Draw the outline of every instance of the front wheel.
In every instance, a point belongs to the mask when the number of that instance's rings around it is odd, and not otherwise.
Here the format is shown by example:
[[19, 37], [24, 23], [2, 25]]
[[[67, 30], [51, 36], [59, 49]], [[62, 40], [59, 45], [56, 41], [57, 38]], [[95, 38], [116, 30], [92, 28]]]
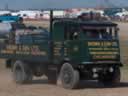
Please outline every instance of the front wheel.
[[67, 89], [73, 89], [78, 87], [78, 85], [80, 77], [78, 70], [75, 70], [72, 66], [71, 64], [67, 63], [63, 64], [63, 65], [60, 72], [60, 76], [61, 82], [63, 87]]
[[108, 72], [108, 71], [104, 74], [101, 75], [99, 79], [99, 82], [103, 83], [105, 86], [115, 86], [119, 84], [120, 82], [121, 75], [120, 70], [121, 69], [117, 67], [116, 69], [115, 67], [113, 72]]

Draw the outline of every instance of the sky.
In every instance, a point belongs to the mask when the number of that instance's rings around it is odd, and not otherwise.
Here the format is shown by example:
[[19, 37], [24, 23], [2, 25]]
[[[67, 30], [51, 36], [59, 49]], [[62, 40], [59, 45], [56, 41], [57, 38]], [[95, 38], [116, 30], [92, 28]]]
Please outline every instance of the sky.
[[120, 7], [124, 6], [128, 6], [128, 0], [107, 0], [111, 2], [109, 3], [104, 3], [105, 0], [1, 0], [0, 4], [0, 8], [3, 9], [8, 5], [8, 8], [11, 9], [16, 9], [14, 10], [21, 9], [40, 9], [55, 8], [59, 9], [72, 8], [80, 8], [93, 7], [100, 6], [98, 5], [106, 6], [110, 5], [111, 6], [116, 6]]

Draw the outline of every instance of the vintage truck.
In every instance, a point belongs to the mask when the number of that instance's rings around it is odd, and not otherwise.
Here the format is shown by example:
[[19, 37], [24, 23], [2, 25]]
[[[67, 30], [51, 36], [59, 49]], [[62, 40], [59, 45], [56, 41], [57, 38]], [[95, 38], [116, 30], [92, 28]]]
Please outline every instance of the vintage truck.
[[6, 66], [11, 69], [13, 73], [13, 77], [16, 83], [20, 84], [31, 83], [33, 76], [38, 76], [46, 75], [50, 84], [56, 84], [58, 77], [60, 78], [61, 84], [64, 88], [70, 89], [77, 88], [79, 84], [80, 80], [97, 80], [101, 83], [105, 85], [117, 85], [120, 81], [120, 68], [122, 64], [120, 60], [120, 50], [118, 34], [118, 25], [114, 23], [108, 21], [98, 20], [93, 20], [92, 15], [89, 20], [85, 20], [76, 18], [75, 19], [71, 18], [52, 18], [52, 12], [51, 10], [50, 32], [47, 31], [39, 32], [34, 31], [30, 32], [12, 32], [13, 35], [8, 35], [6, 40], [1, 40], [0, 45], [0, 58], [6, 59]]

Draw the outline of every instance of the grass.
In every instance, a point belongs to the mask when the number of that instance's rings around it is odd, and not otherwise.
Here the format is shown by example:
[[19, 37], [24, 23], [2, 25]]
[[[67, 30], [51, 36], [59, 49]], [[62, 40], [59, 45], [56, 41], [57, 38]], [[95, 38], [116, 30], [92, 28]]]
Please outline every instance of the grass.
[[32, 25], [38, 27], [39, 27], [39, 26], [44, 28], [49, 29], [49, 21], [24, 21], [24, 23], [28, 26]]

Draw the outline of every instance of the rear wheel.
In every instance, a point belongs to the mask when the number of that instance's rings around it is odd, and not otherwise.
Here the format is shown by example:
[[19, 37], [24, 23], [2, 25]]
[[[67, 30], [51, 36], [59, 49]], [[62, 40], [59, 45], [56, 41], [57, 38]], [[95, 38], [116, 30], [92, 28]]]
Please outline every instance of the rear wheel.
[[73, 89], [78, 87], [79, 79], [80, 78], [78, 70], [75, 70], [72, 66], [71, 64], [67, 63], [63, 64], [63, 65], [61, 69], [60, 76], [61, 82], [63, 87], [67, 89]]
[[116, 69], [115, 67], [113, 72], [108, 72], [108, 71], [104, 74], [100, 76], [99, 81], [100, 82], [104, 84], [106, 86], [115, 86], [119, 84], [120, 82], [121, 75], [120, 70], [121, 69], [117, 67]]
[[14, 65], [13, 66], [13, 77], [16, 83], [20, 84], [29, 83], [32, 81], [32, 76], [33, 78], [32, 72], [27, 64], [24, 63], [20, 61], [16, 61]]

